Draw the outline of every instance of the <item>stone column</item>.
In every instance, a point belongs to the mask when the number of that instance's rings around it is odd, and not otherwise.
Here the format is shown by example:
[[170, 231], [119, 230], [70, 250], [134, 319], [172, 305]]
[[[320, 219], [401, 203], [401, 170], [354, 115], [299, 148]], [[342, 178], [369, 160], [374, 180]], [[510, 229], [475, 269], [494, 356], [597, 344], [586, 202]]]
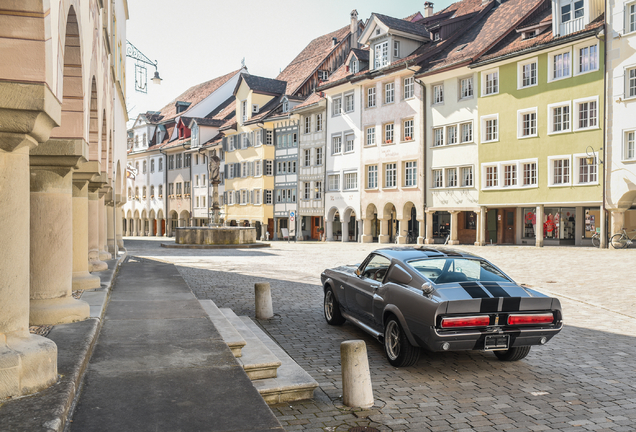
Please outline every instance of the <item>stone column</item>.
[[112, 255], [108, 252], [107, 235], [107, 214], [108, 208], [105, 204], [105, 198], [106, 190], [102, 189], [100, 192], [100, 198], [98, 207], [99, 229], [99, 260], [104, 261], [112, 259]]
[[543, 229], [544, 209], [544, 205], [538, 205], [536, 208], [536, 214], [535, 237], [536, 239], [535, 244], [536, 247], [543, 247], [544, 244]]
[[398, 227], [397, 238], [397, 243], [400, 244], [406, 244], [407, 240], [406, 233], [407, 235], [408, 227], [408, 220], [406, 219], [401, 219], [398, 224], [399, 228]]
[[358, 231], [358, 235], [357, 242], [363, 243], [362, 242], [363, 225], [363, 221], [364, 220], [361, 219], [357, 220]]
[[342, 236], [341, 241], [344, 242], [348, 242], [349, 240], [349, 223], [351, 216], [350, 216], [345, 222], [344, 217], [341, 223], [342, 230]]
[[90, 272], [98, 272], [106, 270], [108, 268], [107, 264], [99, 259], [100, 252], [99, 237], [100, 228], [99, 219], [100, 204], [99, 189], [104, 185], [100, 182], [89, 182], [88, 205], [88, 217], [87, 221], [88, 233], [88, 267]]
[[609, 244], [608, 239], [609, 233], [608, 233], [606, 220], [607, 216], [605, 207], [602, 205], [600, 208], [600, 225], [601, 229], [600, 238], [600, 248], [608, 248]]
[[72, 171], [77, 159], [70, 158], [66, 166], [62, 165], [65, 161], [60, 158], [35, 155], [30, 156], [31, 169], [30, 173], [31, 201], [30, 236], [30, 310], [29, 324], [34, 325], [53, 325], [84, 320], [90, 316], [90, 308], [87, 302], [74, 299], [72, 295], [73, 255], [73, 222]]
[[[114, 226], [116, 226], [116, 237], [117, 245], [118, 249], [123, 249], [124, 247], [123, 235], [122, 233], [123, 229], [123, 225], [122, 223], [118, 223]], [[117, 209], [115, 213], [119, 216], [122, 212], [122, 207], [124, 203], [118, 200], [116, 202]]]
[[378, 242], [382, 244], [385, 244], [390, 242], [390, 237], [388, 234], [388, 223], [389, 219], [381, 219], [380, 222], [380, 234], [378, 238]]
[[434, 212], [432, 211], [426, 211], [426, 235], [425, 244], [434, 244], [433, 231], [433, 216]]
[[333, 221], [326, 221], [325, 225], [326, 231], [326, 241], [333, 241]]
[[620, 233], [624, 227], [625, 209], [615, 209], [610, 212], [610, 231], [612, 235], [616, 233]]
[[425, 234], [425, 223], [423, 219], [421, 220], [417, 220], [417, 221], [419, 228], [418, 232], [419, 234], [417, 238], [417, 245], [421, 245], [425, 243], [425, 236], [422, 234]]
[[370, 243], [373, 241], [372, 230], [372, 224], [373, 220], [368, 218], [362, 220], [363, 224], [362, 230], [363, 234], [361, 237], [361, 242], [364, 243]]
[[450, 238], [448, 244], [451, 245], [457, 245], [459, 244], [458, 233], [459, 229], [458, 222], [458, 216], [459, 212], [457, 211], [451, 211], [451, 227]]
[[482, 206], [479, 211], [477, 219], [476, 236], [476, 240], [474, 245], [479, 246], [485, 246], [485, 239], [486, 217], [486, 208]]
[[89, 273], [88, 248], [88, 232], [89, 228], [88, 219], [88, 186], [89, 180], [95, 174], [79, 172], [73, 172], [73, 277], [73, 290], [83, 289], [83, 290], [99, 288], [101, 283], [99, 277]]
[[149, 219], [149, 236], [153, 236], [155, 235], [154, 230], [154, 223], [156, 219]]
[[156, 235], [159, 236], [164, 236], [165, 234], [165, 233], [162, 229], [162, 223], [163, 219], [159, 218], [157, 220], [157, 230]]
[[[115, 216], [113, 212], [114, 207], [111, 200], [107, 205], [105, 209], [107, 224], [107, 249], [112, 256], [116, 258], [115, 245], [115, 232], [114, 228]], [[121, 225], [123, 221], [119, 221], [118, 225]]]
[[39, 391], [55, 383], [57, 379], [57, 347], [50, 339], [29, 334], [30, 252], [30, 182], [29, 151], [40, 142], [47, 141], [51, 130], [60, 120], [60, 105], [47, 86], [37, 84], [0, 82], [0, 162], [0, 259], [0, 401], [7, 397], [20, 396]]

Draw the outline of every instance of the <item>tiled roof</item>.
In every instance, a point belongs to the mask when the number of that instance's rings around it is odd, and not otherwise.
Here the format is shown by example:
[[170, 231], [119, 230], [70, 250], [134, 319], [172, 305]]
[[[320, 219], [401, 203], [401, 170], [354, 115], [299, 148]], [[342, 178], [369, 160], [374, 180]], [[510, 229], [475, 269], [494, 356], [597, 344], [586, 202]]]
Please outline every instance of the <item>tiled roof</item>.
[[[513, 32], [505, 38], [478, 60], [478, 62], [492, 60], [500, 57], [535, 48], [540, 48], [544, 45], [565, 41], [582, 34], [598, 30], [602, 28], [604, 23], [604, 14], [602, 14], [589, 24], [581, 31], [569, 34], [565, 36], [553, 38], [552, 26], [545, 30], [536, 37], [528, 39], [522, 39], [522, 33]], [[545, 15], [537, 23], [542, 22], [548, 18], [551, 20], [551, 9], [547, 9], [547, 15]], [[524, 22], [525, 27], [529, 26]]]
[[292, 109], [292, 112], [305, 108], [312, 105], [316, 104], [325, 99], [324, 93], [321, 97], [321, 93], [313, 93], [302, 103], [296, 106]]
[[369, 60], [369, 50], [368, 48], [364, 49], [352, 48], [352, 50], [351, 50], [358, 59], [358, 60], [368, 62]]
[[464, 1], [459, 1], [450, 5], [446, 8], [434, 14], [433, 16], [437, 16], [452, 13], [451, 18], [454, 18], [474, 13], [480, 11], [483, 7], [482, 0], [462, 0]]
[[429, 37], [429, 31], [423, 26], [418, 23], [413, 23], [409, 21], [380, 14], [374, 13], [373, 15], [381, 22], [391, 29], [419, 36]]
[[423, 18], [423, 17], [419, 11], [407, 17], [403, 18], [403, 20], [411, 22], [416, 22]]
[[158, 113], [149, 111], [144, 114], [149, 123], [157, 123], [162, 120], [164, 116]]
[[334, 49], [332, 38], [336, 37], [338, 44], [350, 35], [350, 26], [348, 25], [335, 31], [316, 38], [310, 42], [282, 72], [278, 75], [277, 80], [287, 81], [287, 94], [295, 94], [302, 86], [312, 75]]
[[287, 82], [276, 79], [273, 79], [256, 76], [255, 75], [243, 74], [242, 78], [246, 83], [252, 91], [279, 95], [284, 94], [287, 86]]
[[212, 112], [208, 113], [205, 117], [215, 119], [225, 119], [229, 113], [229, 109], [233, 114], [235, 106], [235, 97], [232, 95], [227, 99], [216, 107]]
[[[543, 0], [509, 0], [491, 9], [457, 37], [444, 46], [441, 51], [421, 64], [424, 73], [431, 73], [468, 62], [473, 60], [481, 55], [504, 37], [507, 33], [511, 31], [535, 9], [545, 1]], [[463, 0], [470, 4], [473, 0]], [[471, 10], [466, 8], [460, 8], [457, 10]]]
[[161, 143], [155, 143], [154, 145], [150, 146], [148, 150], [154, 150], [158, 149], [163, 148], [167, 145], [170, 139], [174, 129], [176, 127], [176, 123], [173, 121], [166, 124], [164, 125], [166, 133], [164, 135], [163, 139]]
[[193, 118], [187, 125], [189, 128], [193, 122], [195, 122], [200, 126], [207, 126], [218, 127], [222, 126], [225, 122], [225, 121], [220, 119], [206, 118]]
[[222, 133], [217, 134], [217, 135], [206, 142], [202, 144], [202, 148], [208, 148], [216, 145], [220, 143], [225, 135]]
[[163, 116], [163, 121], [178, 116], [175, 105], [177, 101], [189, 102], [191, 107], [193, 107], [219, 88], [228, 81], [240, 71], [240, 69], [222, 76], [191, 87], [168, 104], [160, 111], [160, 115]]

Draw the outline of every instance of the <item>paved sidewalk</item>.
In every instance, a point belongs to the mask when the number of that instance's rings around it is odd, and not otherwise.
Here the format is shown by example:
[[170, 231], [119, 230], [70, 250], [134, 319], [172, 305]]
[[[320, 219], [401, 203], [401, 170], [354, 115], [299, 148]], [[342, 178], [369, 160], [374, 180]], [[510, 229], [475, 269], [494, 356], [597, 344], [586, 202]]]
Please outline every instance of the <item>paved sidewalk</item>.
[[97, 344], [84, 381], [84, 386], [71, 423], [71, 431], [171, 431], [217, 431], [221, 432], [240, 431], [284, 431], [277, 419], [258, 393], [243, 370], [238, 364], [195, 297], [173, 265], [130, 256], [122, 266], [114, 287]]

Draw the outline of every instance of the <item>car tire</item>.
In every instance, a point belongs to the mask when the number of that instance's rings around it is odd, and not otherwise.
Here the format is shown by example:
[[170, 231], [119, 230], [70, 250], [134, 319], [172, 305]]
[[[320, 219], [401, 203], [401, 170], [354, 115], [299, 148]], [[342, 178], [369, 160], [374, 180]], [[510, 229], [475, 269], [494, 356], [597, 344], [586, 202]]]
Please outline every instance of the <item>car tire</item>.
[[530, 351], [531, 347], [529, 346], [522, 346], [518, 347], [514, 347], [507, 349], [509, 350], [494, 351], [494, 353], [499, 360], [504, 361], [517, 361], [522, 359], [526, 357]]
[[329, 325], [342, 325], [346, 320], [341, 313], [339, 304], [335, 295], [331, 287], [327, 286], [325, 289], [323, 308], [324, 315], [326, 320]]
[[399, 322], [395, 316], [390, 316], [386, 322], [384, 336], [384, 346], [386, 357], [391, 365], [397, 367], [406, 367], [414, 365], [418, 360], [421, 352], [419, 348], [412, 345], [408, 339]]

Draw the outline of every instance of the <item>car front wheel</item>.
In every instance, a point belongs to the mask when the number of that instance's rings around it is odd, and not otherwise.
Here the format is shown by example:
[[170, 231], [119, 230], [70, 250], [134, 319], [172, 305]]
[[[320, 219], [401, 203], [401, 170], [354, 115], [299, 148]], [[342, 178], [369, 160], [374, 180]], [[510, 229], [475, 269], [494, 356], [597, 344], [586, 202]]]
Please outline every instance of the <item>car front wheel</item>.
[[405, 367], [414, 365], [420, 357], [420, 348], [411, 345], [406, 335], [402, 329], [396, 317], [392, 316], [388, 320], [385, 327], [384, 340], [385, 353], [390, 364], [396, 367]]
[[499, 360], [504, 361], [517, 361], [522, 359], [526, 357], [530, 351], [531, 347], [529, 346], [522, 346], [520, 347], [513, 347], [506, 350], [494, 351], [494, 353]]
[[338, 302], [334, 293], [331, 287], [326, 287], [325, 291], [324, 300], [324, 315], [326, 320], [328, 324], [333, 325], [341, 325], [345, 322], [345, 318], [342, 316]]

